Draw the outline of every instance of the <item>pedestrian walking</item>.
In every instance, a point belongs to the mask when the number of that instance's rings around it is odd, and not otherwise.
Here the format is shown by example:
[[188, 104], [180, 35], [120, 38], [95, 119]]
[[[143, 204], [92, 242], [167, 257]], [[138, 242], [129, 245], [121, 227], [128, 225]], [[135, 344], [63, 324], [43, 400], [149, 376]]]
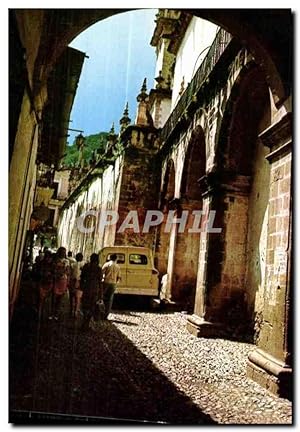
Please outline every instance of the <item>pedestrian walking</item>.
[[72, 251], [69, 251], [67, 255], [67, 258], [70, 264], [71, 267], [74, 263], [76, 263], [76, 260], [73, 256], [73, 255]]
[[69, 261], [66, 257], [66, 249], [63, 247], [59, 247], [56, 254], [55, 260], [53, 264], [53, 276], [54, 282], [53, 286], [52, 309], [52, 313], [49, 318], [50, 319], [58, 320], [58, 315], [62, 300], [63, 296], [67, 293], [69, 285], [70, 269]]
[[83, 293], [80, 284], [81, 270], [83, 266], [83, 254], [79, 252], [76, 254], [75, 261], [70, 268], [70, 286], [69, 290], [70, 302], [70, 316], [75, 317], [79, 317], [81, 298]]
[[112, 307], [114, 295], [116, 288], [117, 284], [121, 279], [121, 271], [119, 266], [117, 263], [117, 254], [112, 254], [109, 261], [105, 263], [102, 267], [103, 279], [103, 297], [105, 308], [105, 313], [104, 318], [107, 319]]
[[83, 266], [81, 272], [80, 285], [83, 292], [82, 297], [82, 306], [84, 318], [82, 329], [86, 331], [89, 327], [90, 321], [94, 313], [97, 301], [102, 300], [103, 296], [102, 287], [102, 271], [99, 265], [99, 257], [97, 253], [93, 253], [90, 258], [90, 262]]
[[39, 252], [39, 259], [41, 262], [44, 258], [46, 251], [48, 251], [48, 247], [46, 245], [43, 249], [42, 251], [42, 248]]
[[49, 250], [45, 250], [44, 257], [37, 265], [37, 280], [39, 291], [39, 306], [41, 310], [47, 297], [51, 294], [53, 287], [53, 263], [52, 254]]

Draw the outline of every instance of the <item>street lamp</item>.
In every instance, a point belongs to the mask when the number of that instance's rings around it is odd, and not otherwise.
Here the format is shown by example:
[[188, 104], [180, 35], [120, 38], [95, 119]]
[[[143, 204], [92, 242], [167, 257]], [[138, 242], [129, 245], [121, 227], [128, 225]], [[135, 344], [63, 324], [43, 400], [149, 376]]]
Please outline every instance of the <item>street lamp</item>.
[[75, 141], [79, 153], [78, 156], [78, 165], [81, 169], [82, 168], [84, 163], [83, 156], [83, 150], [85, 139], [81, 132], [80, 134], [76, 136]]
[[85, 139], [83, 135], [82, 134], [81, 132], [79, 135], [77, 135], [75, 139], [76, 145], [79, 151], [82, 147], [83, 147]]

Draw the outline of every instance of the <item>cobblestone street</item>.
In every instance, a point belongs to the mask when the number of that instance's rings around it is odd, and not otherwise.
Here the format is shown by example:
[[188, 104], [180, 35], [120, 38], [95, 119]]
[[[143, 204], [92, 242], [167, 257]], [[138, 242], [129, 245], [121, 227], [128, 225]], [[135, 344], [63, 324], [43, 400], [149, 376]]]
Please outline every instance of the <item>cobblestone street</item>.
[[[10, 391], [11, 417], [17, 416], [19, 410], [63, 414], [179, 424], [288, 424], [292, 422], [290, 401], [278, 398], [245, 377], [247, 353], [253, 349], [253, 345], [220, 339], [195, 338], [186, 329], [187, 314], [177, 312], [166, 313], [126, 310], [113, 311], [109, 322], [92, 323], [92, 328], [87, 332], [80, 331], [80, 321], [75, 322], [64, 314], [58, 322], [48, 321], [44, 313], [39, 328], [37, 320], [30, 320], [23, 310], [23, 316], [19, 315], [26, 327], [21, 332], [17, 325], [12, 331], [10, 360], [11, 368]], [[37, 344], [36, 330], [40, 336]]]

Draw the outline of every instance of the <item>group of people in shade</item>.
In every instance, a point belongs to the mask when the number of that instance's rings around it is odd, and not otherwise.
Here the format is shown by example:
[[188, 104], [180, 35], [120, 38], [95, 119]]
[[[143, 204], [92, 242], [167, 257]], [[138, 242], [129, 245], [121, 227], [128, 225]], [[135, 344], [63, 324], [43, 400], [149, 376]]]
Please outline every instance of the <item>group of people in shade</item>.
[[89, 329], [90, 319], [94, 316], [96, 305], [103, 305], [103, 314], [102, 319], [106, 319], [111, 311], [116, 285], [121, 279], [120, 267], [117, 263], [117, 254], [112, 254], [107, 262], [101, 268], [99, 264], [99, 256], [95, 253], [92, 254], [88, 263], [83, 263], [83, 254], [79, 252], [73, 259], [72, 252], [66, 253], [66, 249], [60, 246], [55, 254], [46, 249], [39, 256], [35, 266], [35, 276], [39, 291], [40, 307], [41, 311], [46, 299], [51, 297], [51, 312], [49, 318], [51, 320], [58, 320], [63, 297], [68, 293], [70, 304], [70, 316], [76, 319], [83, 313], [83, 329]]

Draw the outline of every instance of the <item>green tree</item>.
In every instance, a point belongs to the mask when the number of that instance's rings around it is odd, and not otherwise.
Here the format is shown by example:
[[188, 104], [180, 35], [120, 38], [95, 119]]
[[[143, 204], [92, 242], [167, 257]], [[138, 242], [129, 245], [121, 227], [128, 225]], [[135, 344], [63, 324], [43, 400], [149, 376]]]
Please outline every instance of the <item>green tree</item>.
[[[85, 144], [83, 154], [84, 161], [87, 163], [91, 160], [95, 149], [100, 155], [104, 153], [107, 140], [108, 132], [99, 132], [101, 133], [90, 135], [85, 137]], [[69, 167], [73, 167], [77, 165], [79, 154], [75, 140], [72, 145], [67, 145], [66, 150], [66, 154], [62, 162], [64, 166]]]

